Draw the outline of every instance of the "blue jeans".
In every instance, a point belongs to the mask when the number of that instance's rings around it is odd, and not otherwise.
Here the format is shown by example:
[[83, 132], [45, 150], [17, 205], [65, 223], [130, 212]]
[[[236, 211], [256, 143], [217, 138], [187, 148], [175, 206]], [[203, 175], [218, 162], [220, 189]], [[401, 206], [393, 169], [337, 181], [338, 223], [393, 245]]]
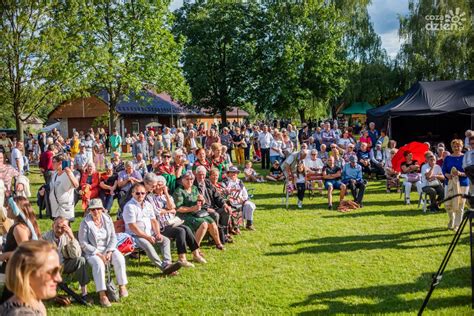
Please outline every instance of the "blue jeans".
[[113, 204], [114, 198], [115, 197], [109, 194], [108, 195], [103, 191], [101, 191], [100, 194], [100, 198], [102, 201], [104, 208], [107, 209], [110, 213]]
[[270, 156], [270, 166], [272, 166], [274, 162], [278, 160], [281, 164], [281, 158], [278, 154], [277, 156]]

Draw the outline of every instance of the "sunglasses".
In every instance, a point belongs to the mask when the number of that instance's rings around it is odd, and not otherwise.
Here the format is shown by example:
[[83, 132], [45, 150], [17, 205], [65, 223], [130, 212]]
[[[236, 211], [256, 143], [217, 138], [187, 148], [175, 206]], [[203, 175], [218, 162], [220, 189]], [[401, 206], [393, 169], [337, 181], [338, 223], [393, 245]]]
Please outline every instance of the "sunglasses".
[[146, 195], [146, 192], [136, 192], [133, 194], [138, 195]]
[[46, 272], [49, 276], [53, 278], [55, 276], [59, 274], [60, 275], [62, 274], [63, 270], [63, 266], [58, 266], [54, 268], [47, 271]]
[[171, 156], [163, 156], [163, 158], [171, 158]]

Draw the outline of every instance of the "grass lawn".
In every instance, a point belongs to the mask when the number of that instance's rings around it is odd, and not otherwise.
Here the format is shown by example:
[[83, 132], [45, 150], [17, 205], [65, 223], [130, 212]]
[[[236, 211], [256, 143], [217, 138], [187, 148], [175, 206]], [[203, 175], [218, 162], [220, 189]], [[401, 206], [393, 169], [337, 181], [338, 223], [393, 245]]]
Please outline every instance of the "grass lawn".
[[[413, 314], [418, 311], [428, 289], [432, 275], [437, 269], [453, 236], [452, 232], [446, 230], [447, 214], [425, 214], [415, 205], [404, 206], [397, 193], [386, 194], [383, 181], [372, 181], [368, 187], [363, 209], [346, 214], [326, 210], [327, 200], [319, 196], [305, 201], [303, 209], [296, 209], [296, 198], [292, 197], [289, 211], [282, 208], [282, 184], [247, 184], [255, 189], [254, 201], [258, 205], [255, 217], [256, 232], [243, 232], [223, 253], [204, 244], [203, 251], [209, 264], [197, 265], [195, 269], [180, 270], [180, 276], [164, 278], [143, 256], [141, 264], [132, 259], [127, 262], [130, 296], [108, 310], [97, 307], [88, 308], [76, 305], [66, 308], [49, 307], [49, 315], [131, 314], [139, 315], [174, 314], [259, 314], [371, 313]], [[471, 314], [468, 234], [464, 233], [459, 245], [452, 257], [442, 281], [430, 300], [427, 312], [452, 315]], [[42, 180], [35, 169], [31, 177], [35, 193]], [[43, 218], [40, 222], [42, 231], [49, 229], [51, 222]], [[416, 201], [416, 194], [412, 193], [411, 201]], [[73, 226], [76, 231], [79, 225], [77, 220]]]

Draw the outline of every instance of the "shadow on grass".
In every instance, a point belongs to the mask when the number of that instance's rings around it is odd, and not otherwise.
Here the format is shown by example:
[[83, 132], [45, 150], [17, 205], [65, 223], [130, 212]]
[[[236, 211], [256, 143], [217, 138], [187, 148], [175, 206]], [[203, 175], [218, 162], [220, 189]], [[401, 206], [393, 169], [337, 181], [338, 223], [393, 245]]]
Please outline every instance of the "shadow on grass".
[[438, 232], [445, 232], [445, 229], [437, 228], [429, 229], [391, 234], [358, 235], [348, 236], [338, 236], [304, 240], [299, 241], [292, 243], [275, 243], [270, 245], [276, 247], [298, 245], [309, 244], [308, 246], [289, 251], [282, 251], [266, 253], [267, 256], [282, 256], [306, 253], [335, 253], [352, 252], [360, 250], [389, 249], [405, 249], [439, 247], [449, 243], [442, 243], [418, 245], [407, 245], [409, 243], [447, 236], [451, 236], [453, 233], [447, 233], [441, 234]]
[[[355, 218], [373, 216], [380, 216], [380, 215], [388, 217], [403, 217], [426, 216], [431, 216], [439, 213], [424, 213], [420, 210], [396, 210], [386, 211], [388, 210], [380, 211], [364, 211], [364, 209], [355, 211], [349, 212], [342, 215], [325, 215], [321, 218], [339, 218], [342, 216], [346, 217]], [[366, 203], [363, 205], [367, 205]]]
[[[362, 287], [350, 289], [343, 289], [314, 294], [310, 295], [306, 300], [291, 304], [290, 307], [317, 306], [321, 308], [300, 313], [302, 315], [312, 315], [320, 313], [330, 314], [355, 313], [374, 314], [391, 312], [389, 313], [405, 312], [414, 313], [418, 311], [421, 306], [423, 301], [419, 298], [415, 299], [403, 298], [417, 292], [427, 292], [431, 283], [432, 273], [423, 273], [415, 282], [409, 283]], [[440, 288], [466, 288], [470, 287], [470, 270], [467, 266], [445, 272]], [[434, 310], [456, 306], [468, 306], [472, 297], [466, 295], [440, 298], [435, 290], [428, 305], [427, 310]], [[351, 303], [354, 298], [360, 298], [366, 302]], [[425, 294], [422, 295], [424, 300]]]

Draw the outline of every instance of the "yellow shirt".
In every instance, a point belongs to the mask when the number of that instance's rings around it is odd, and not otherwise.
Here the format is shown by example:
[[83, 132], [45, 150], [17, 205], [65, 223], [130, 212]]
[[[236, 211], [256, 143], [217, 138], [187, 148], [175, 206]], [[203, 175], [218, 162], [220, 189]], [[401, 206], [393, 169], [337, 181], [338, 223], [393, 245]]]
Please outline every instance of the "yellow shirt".
[[72, 142], [70, 150], [71, 156], [74, 160], [75, 155], [79, 153], [80, 149], [80, 143], [79, 139], [73, 139]]

